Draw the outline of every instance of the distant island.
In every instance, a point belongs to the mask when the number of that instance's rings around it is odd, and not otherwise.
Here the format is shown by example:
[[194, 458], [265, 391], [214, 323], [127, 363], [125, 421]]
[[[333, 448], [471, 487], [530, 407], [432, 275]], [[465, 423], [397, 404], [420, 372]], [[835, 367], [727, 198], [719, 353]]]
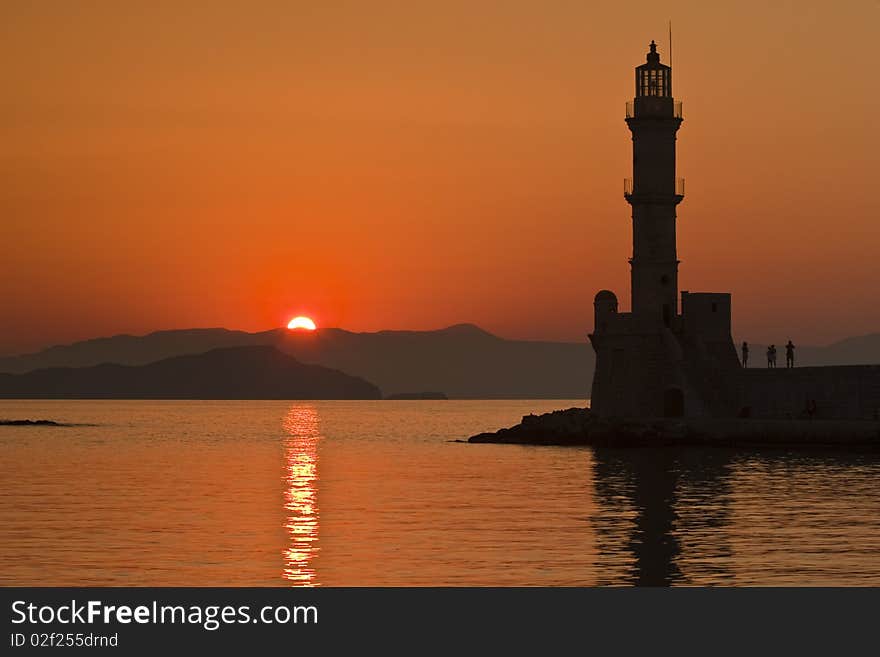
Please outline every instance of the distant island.
[[382, 399], [379, 387], [361, 378], [322, 366], [304, 364], [270, 346], [251, 346], [216, 349], [201, 354], [178, 356], [139, 366], [107, 364], [78, 368], [47, 368], [20, 374], [0, 374], [0, 398], [107, 399]]

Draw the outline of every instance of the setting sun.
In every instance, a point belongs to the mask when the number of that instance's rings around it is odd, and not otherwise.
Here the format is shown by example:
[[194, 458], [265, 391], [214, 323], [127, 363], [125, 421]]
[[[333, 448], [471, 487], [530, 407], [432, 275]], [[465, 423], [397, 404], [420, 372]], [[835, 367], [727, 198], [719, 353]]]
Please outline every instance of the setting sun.
[[291, 319], [287, 326], [288, 329], [302, 329], [312, 331], [316, 329], [316, 323], [311, 319], [304, 316], [298, 316], [292, 319]]

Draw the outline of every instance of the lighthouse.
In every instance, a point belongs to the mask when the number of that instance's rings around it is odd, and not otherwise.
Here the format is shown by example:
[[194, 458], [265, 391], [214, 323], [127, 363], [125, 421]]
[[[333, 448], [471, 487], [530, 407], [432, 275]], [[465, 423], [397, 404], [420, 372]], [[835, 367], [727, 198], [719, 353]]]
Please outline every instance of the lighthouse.
[[634, 99], [626, 104], [626, 123], [632, 138], [632, 177], [624, 180], [624, 196], [631, 209], [632, 230], [631, 281], [631, 301], [629, 313], [620, 310], [616, 293], [602, 289], [594, 298], [594, 330], [589, 336], [596, 355], [591, 395], [591, 408], [598, 417], [671, 417], [731, 415], [736, 395], [730, 374], [739, 366], [730, 335], [730, 294], [680, 292], [676, 235], [677, 208], [684, 198], [684, 183], [676, 173], [676, 139], [682, 120], [681, 103], [674, 99], [672, 67], [662, 63], [655, 41], [651, 41], [645, 62], [635, 67]]
[[672, 68], [662, 63], [656, 45], [652, 40], [646, 63], [635, 68], [635, 98], [627, 104], [626, 123], [632, 134], [633, 152], [632, 178], [625, 181], [624, 194], [632, 209], [633, 251], [631, 261], [631, 306], [633, 314], [649, 322], [656, 322], [670, 328], [677, 313], [678, 279], [678, 263], [676, 245], [676, 208], [683, 198], [683, 180], [676, 179], [676, 134], [682, 122], [681, 103], [674, 100], [672, 93]]

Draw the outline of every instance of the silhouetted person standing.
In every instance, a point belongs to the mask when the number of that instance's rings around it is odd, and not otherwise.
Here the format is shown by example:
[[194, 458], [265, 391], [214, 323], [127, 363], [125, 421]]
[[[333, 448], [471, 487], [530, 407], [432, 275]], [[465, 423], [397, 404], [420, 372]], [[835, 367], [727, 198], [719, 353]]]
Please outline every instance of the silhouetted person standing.
[[748, 367], [749, 348], [748, 344], [745, 340], [742, 344], [742, 363], [743, 367]]
[[785, 347], [786, 351], [786, 364], [787, 368], [794, 368], [794, 353], [795, 347], [790, 339]]
[[774, 345], [769, 345], [766, 352], [767, 360], [767, 367], [771, 369], [774, 365], [773, 361], [774, 359]]
[[815, 399], [808, 399], [806, 403], [805, 410], [805, 414], [808, 419], [812, 419], [815, 415], [817, 410], [817, 405]]

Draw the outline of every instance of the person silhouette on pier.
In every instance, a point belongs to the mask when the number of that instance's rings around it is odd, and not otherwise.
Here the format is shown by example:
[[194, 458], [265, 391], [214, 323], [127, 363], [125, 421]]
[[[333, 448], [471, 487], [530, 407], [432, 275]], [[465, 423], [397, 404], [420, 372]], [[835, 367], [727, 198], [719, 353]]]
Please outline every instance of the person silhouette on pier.
[[815, 399], [808, 399], [805, 407], [804, 414], [808, 419], [812, 419], [816, 415], [817, 409], [817, 404]]
[[794, 368], [794, 353], [795, 347], [790, 339], [785, 347], [786, 351], [786, 368]]
[[776, 368], [776, 346], [771, 344], [767, 350], [767, 368]]
[[749, 346], [746, 341], [743, 341], [742, 346], [742, 364], [744, 368], [748, 368]]

